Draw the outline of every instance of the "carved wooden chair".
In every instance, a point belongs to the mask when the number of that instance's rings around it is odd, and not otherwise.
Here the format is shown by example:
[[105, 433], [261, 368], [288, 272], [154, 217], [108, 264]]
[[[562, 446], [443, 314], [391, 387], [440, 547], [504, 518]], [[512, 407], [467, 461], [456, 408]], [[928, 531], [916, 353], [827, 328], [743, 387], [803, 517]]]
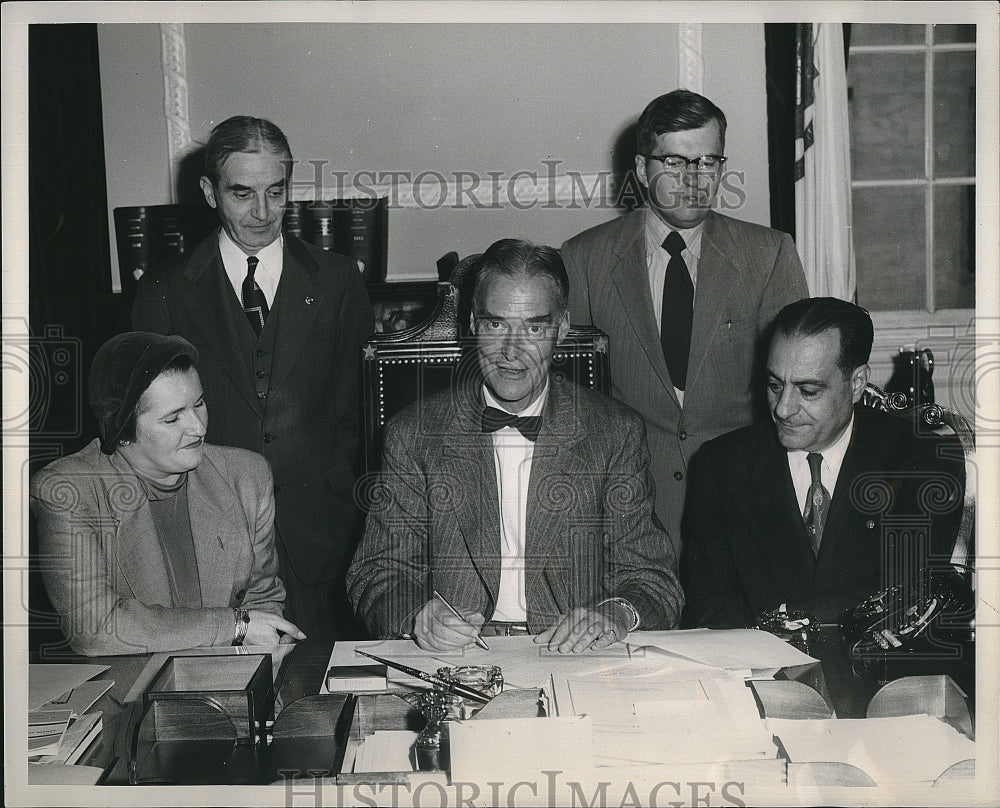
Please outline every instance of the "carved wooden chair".
[[[471, 269], [480, 255], [472, 255], [458, 262], [448, 282], [438, 282], [438, 300], [434, 310], [427, 320], [405, 331], [374, 334], [363, 347], [364, 458], [366, 471], [370, 473], [379, 468], [382, 448], [382, 432], [387, 419], [405, 406], [421, 397], [446, 389], [468, 370], [467, 358], [472, 348], [469, 330]], [[568, 336], [558, 347], [553, 358], [552, 372], [564, 375], [581, 385], [608, 393], [610, 385], [609, 342], [605, 333], [591, 326], [571, 326]]]

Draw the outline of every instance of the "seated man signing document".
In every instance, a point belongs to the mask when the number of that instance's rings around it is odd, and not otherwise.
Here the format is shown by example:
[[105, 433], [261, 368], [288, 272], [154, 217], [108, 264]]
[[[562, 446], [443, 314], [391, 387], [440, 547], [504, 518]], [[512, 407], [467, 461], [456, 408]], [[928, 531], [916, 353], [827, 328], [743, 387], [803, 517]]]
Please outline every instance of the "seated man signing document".
[[[382, 472], [362, 541], [348, 574], [349, 595], [361, 619], [380, 637], [412, 636], [421, 648], [450, 651], [472, 645], [478, 636], [529, 632], [550, 648], [566, 654], [607, 647], [637, 628], [664, 629], [676, 626], [683, 603], [672, 542], [654, 517], [643, 420], [629, 407], [549, 373], [554, 351], [569, 330], [568, 277], [557, 250], [507, 238], [492, 245], [477, 262], [472, 312], [478, 371], [461, 375], [453, 389], [418, 401], [396, 415], [386, 426]], [[451, 613], [435, 591], [456, 608], [461, 618]]]

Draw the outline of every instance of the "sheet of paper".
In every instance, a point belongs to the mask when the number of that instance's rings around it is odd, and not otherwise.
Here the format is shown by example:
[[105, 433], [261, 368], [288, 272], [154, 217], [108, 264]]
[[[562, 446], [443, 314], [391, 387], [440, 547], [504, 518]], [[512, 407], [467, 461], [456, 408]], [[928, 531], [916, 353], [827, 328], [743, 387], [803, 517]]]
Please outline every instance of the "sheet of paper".
[[649, 765], [774, 758], [777, 750], [760, 716], [754, 697], [741, 676], [734, 676], [720, 668], [698, 676], [687, 674], [665, 674], [632, 678], [598, 675], [560, 678], [553, 674], [551, 686], [558, 714], [586, 714], [592, 719], [596, 762], [602, 766]]
[[102, 679], [91, 681], [83, 682], [60, 696], [47, 702], [39, 709], [69, 709], [75, 718], [87, 712], [96, 701], [114, 685], [114, 679]]
[[933, 781], [952, 764], [977, 756], [974, 742], [937, 718], [924, 714], [887, 718], [795, 720], [791, 719], [769, 719], [766, 726], [779, 738], [791, 762], [842, 762], [860, 768], [881, 786], [896, 783]]
[[490, 779], [511, 782], [519, 780], [538, 781], [543, 771], [568, 771], [593, 769], [593, 741], [590, 717], [569, 717], [565, 718], [531, 718], [452, 722], [450, 726], [451, 777], [453, 782], [485, 782]]
[[637, 632], [629, 637], [629, 643], [634, 646], [648, 645], [682, 657], [716, 667], [746, 669], [782, 668], [819, 662], [769, 632], [752, 629], [719, 630], [703, 629], [692, 630]]
[[415, 771], [411, 758], [411, 750], [419, 733], [403, 730], [380, 730], [365, 738], [358, 750], [353, 769], [355, 773]]
[[53, 764], [28, 764], [28, 785], [86, 786], [95, 785], [103, 773], [103, 768], [88, 766]]
[[269, 653], [272, 658], [272, 675], [276, 678], [279, 674], [283, 659], [296, 647], [293, 643], [271, 647], [245, 646], [241, 647], [225, 646], [198, 648], [156, 653], [152, 655], [123, 700], [126, 704], [139, 700], [156, 675], [171, 656], [208, 656], [241, 655]]
[[109, 669], [108, 665], [78, 664], [57, 664], [30, 664], [28, 672], [28, 710], [36, 709], [53, 699], [57, 698], [81, 684]]

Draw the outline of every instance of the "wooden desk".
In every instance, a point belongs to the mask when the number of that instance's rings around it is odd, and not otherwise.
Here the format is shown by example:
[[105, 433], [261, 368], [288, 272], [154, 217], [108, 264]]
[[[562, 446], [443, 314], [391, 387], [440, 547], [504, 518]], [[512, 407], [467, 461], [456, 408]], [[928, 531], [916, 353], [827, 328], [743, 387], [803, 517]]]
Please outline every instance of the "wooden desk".
[[[781, 671], [777, 678], [794, 679], [813, 687], [825, 697], [839, 718], [863, 718], [872, 697], [882, 683], [868, 666], [851, 660], [847, 657], [836, 626], [822, 626], [818, 640], [808, 649], [811, 655], [820, 659], [820, 663]], [[119, 764], [115, 769], [121, 783], [121, 772], [129, 754], [124, 730], [133, 712], [133, 705], [123, 701], [149, 660], [149, 655], [99, 658], [64, 658], [50, 661], [76, 661], [111, 665], [111, 671], [103, 675], [115, 678], [115, 685], [94, 707], [104, 712], [104, 731], [102, 737], [80, 762], [104, 768], [119, 758]], [[317, 697], [332, 647], [332, 641], [307, 640], [298, 644], [288, 656], [278, 672], [276, 713], [288, 709], [298, 698]], [[303, 716], [316, 709], [315, 703], [300, 706]], [[319, 723], [330, 723], [330, 716], [316, 718]], [[300, 748], [308, 751], [308, 743]], [[316, 774], [332, 774], [320, 771]]]

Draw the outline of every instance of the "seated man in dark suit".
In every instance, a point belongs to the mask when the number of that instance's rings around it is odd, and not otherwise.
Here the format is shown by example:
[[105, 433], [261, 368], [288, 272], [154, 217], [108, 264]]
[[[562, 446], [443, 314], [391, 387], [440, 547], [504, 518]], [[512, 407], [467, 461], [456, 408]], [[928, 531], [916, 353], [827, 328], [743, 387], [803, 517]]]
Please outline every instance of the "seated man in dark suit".
[[[568, 277], [556, 250], [510, 239], [494, 243], [477, 262], [471, 319], [479, 364], [449, 391], [418, 401], [396, 415], [386, 427], [382, 473], [361, 544], [347, 576], [350, 596], [360, 616], [378, 637], [412, 636], [421, 647], [440, 651], [470, 646], [481, 630], [486, 634], [535, 632], [537, 641], [565, 653], [606, 647], [636, 628], [662, 629], [676, 626], [683, 601], [672, 542], [654, 517], [643, 419], [626, 405], [550, 374], [553, 351], [569, 330]], [[458, 609], [461, 620], [433, 596], [436, 590]]]
[[767, 363], [767, 393], [772, 421], [737, 430], [705, 444], [696, 456], [685, 510], [683, 576], [687, 601], [685, 626], [744, 627], [753, 624], [761, 611], [787, 606], [828, 622], [876, 590], [893, 584], [916, 585], [919, 570], [931, 563], [947, 564], [961, 514], [964, 474], [959, 452], [942, 452], [941, 438], [917, 435], [913, 421], [858, 406], [868, 378], [874, 327], [866, 310], [834, 298], [806, 298], [783, 308], [775, 319]]

